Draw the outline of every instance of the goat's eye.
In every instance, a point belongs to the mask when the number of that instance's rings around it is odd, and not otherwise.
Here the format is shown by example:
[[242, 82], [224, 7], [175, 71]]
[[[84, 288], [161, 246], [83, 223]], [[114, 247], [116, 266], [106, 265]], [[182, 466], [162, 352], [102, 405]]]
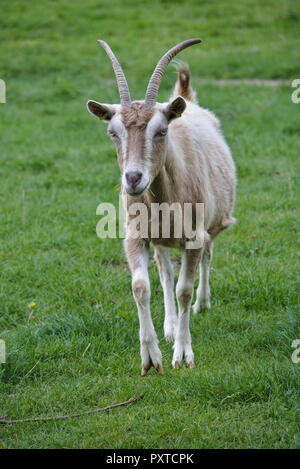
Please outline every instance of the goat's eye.
[[111, 138], [118, 138], [118, 136], [115, 132], [111, 131], [108, 132]]
[[167, 135], [167, 129], [163, 129], [159, 131], [155, 134], [155, 137], [163, 137]]

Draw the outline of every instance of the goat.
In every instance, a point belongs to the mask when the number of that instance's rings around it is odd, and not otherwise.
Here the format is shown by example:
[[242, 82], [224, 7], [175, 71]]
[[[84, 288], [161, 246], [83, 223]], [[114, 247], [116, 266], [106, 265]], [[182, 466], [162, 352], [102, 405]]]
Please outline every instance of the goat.
[[[210, 296], [209, 277], [214, 239], [221, 231], [230, 227], [235, 221], [232, 215], [235, 197], [236, 173], [230, 150], [222, 134], [219, 121], [212, 112], [197, 105], [196, 94], [190, 83], [190, 72], [188, 66], [181, 66], [178, 71], [178, 79], [170, 101], [166, 103], [156, 103], [161, 79], [168, 64], [181, 50], [202, 41], [199, 39], [191, 39], [182, 42], [170, 49], [159, 61], [149, 82], [144, 101], [131, 101], [128, 85], [122, 69], [110, 47], [103, 41], [98, 41], [105, 50], [113, 65], [119, 91], [121, 104], [103, 104], [91, 100], [86, 103], [90, 112], [108, 123], [108, 133], [115, 144], [121, 173], [121, 191], [125, 208], [127, 212], [125, 250], [132, 277], [132, 291], [137, 306], [140, 325], [140, 349], [142, 365], [141, 375], [145, 376], [152, 365], [162, 375], [162, 357], [150, 310], [150, 285], [148, 272], [149, 246], [151, 241], [154, 246], [154, 257], [157, 264], [164, 296], [165, 317], [164, 322], [164, 335], [167, 340], [174, 341], [172, 365], [176, 369], [184, 360], [188, 368], [194, 367], [194, 356], [192, 348], [189, 321], [196, 273], [199, 266], [200, 276], [196, 299], [193, 309], [194, 313], [210, 308]], [[138, 201], [149, 207], [151, 203], [203, 203], [205, 208], [204, 221], [204, 244], [196, 249], [186, 249], [183, 240], [171, 236], [167, 239], [140, 236], [134, 239], [130, 234], [134, 217], [129, 214], [130, 206]], [[176, 311], [173, 268], [169, 253], [169, 247], [178, 247], [182, 253], [182, 262], [176, 289], [178, 308], [178, 318]]]

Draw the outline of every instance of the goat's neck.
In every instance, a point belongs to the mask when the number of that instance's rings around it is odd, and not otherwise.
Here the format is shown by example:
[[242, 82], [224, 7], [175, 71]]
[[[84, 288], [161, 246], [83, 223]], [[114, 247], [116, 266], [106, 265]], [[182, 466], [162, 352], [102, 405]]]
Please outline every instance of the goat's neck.
[[150, 191], [148, 192], [152, 202], [162, 203], [163, 202], [170, 202], [171, 192], [170, 181], [170, 177], [166, 169], [165, 164], [156, 177], [153, 181], [150, 187]]
[[173, 152], [167, 151], [166, 157], [165, 164], [163, 165], [155, 179], [153, 181], [150, 187], [150, 191], [148, 192], [151, 202], [161, 203], [163, 202], [172, 203], [176, 198], [176, 190], [180, 185], [180, 179], [182, 176], [182, 168], [177, 168], [175, 154], [174, 156]]

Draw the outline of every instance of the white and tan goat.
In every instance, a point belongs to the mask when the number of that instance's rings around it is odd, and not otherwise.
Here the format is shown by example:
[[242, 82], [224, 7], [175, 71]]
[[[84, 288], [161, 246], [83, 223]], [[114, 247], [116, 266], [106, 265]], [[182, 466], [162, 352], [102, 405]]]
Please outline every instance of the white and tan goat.
[[[118, 85], [121, 104], [101, 104], [95, 101], [88, 101], [87, 105], [90, 112], [108, 123], [108, 133], [115, 144], [122, 177], [122, 191], [125, 207], [128, 212], [132, 203], [143, 202], [148, 208], [153, 203], [204, 204], [204, 217], [205, 241], [202, 247], [195, 249], [186, 249], [185, 238], [140, 236], [135, 239], [129, 235], [134, 216], [127, 215], [127, 235], [125, 241], [125, 249], [132, 276], [132, 291], [137, 305], [140, 324], [140, 345], [143, 377], [152, 365], [162, 374], [162, 357], [150, 312], [150, 285], [148, 272], [149, 242], [153, 243], [163, 291], [165, 308], [164, 335], [167, 340], [174, 340], [173, 367], [178, 367], [183, 360], [190, 369], [194, 363], [189, 324], [190, 309], [193, 296], [195, 276], [200, 264], [200, 277], [196, 300], [193, 309], [194, 313], [210, 307], [209, 273], [214, 239], [220, 232], [234, 223], [233, 212], [236, 180], [235, 169], [231, 154], [220, 129], [219, 121], [211, 112], [198, 106], [195, 92], [191, 89], [189, 68], [185, 66], [178, 69], [178, 79], [171, 100], [162, 104], [156, 102], [159, 86], [165, 69], [174, 56], [183, 49], [201, 41], [197, 38], [182, 42], [174, 47], [160, 59], [149, 82], [144, 101], [131, 101], [129, 90], [122, 68], [108, 45], [102, 41], [98, 41], [111, 59]], [[176, 288], [176, 295], [178, 303], [178, 317], [176, 311], [173, 269], [169, 254], [169, 247], [178, 247], [182, 252], [182, 263]]]

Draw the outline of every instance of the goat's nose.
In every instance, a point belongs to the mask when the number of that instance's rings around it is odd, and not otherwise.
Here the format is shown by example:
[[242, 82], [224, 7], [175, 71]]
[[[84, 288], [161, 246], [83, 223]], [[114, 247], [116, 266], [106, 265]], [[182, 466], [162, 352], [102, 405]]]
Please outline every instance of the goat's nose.
[[133, 190], [138, 185], [142, 178], [142, 173], [138, 171], [130, 171], [125, 174], [125, 176], [128, 184]]

